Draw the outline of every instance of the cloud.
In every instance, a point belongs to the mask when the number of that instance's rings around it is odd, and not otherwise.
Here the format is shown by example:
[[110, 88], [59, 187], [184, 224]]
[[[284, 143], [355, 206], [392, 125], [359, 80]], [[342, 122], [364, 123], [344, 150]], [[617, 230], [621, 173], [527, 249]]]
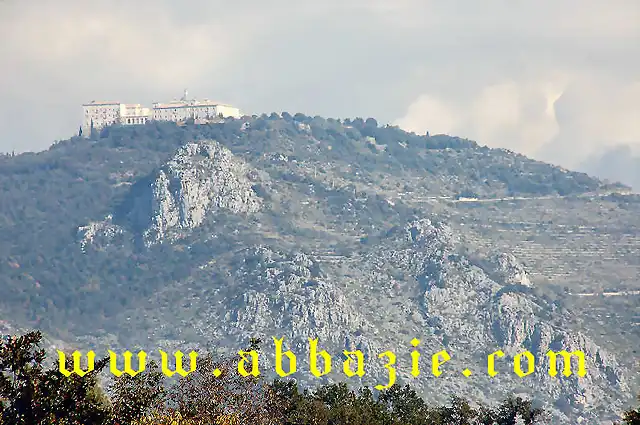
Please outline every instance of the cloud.
[[[216, 68], [225, 66], [235, 55], [234, 49], [247, 40], [247, 28], [233, 28], [233, 24], [219, 18], [205, 23], [199, 22], [182, 25], [171, 15], [171, 9], [154, 7], [152, 2], [146, 1], [125, 3], [121, 2], [102, 2], [88, 0], [84, 2], [57, 1], [23, 2], [24, 6], [15, 8], [14, 19], [2, 19], [1, 34], [4, 44], [20, 67], [30, 66], [62, 79], [69, 78], [91, 81], [110, 80], [114, 82], [147, 86], [173, 85], [177, 81], [205, 78], [208, 74], [216, 75]], [[2, 77], [8, 78], [8, 70], [4, 70]]]
[[530, 155], [536, 153], [539, 148], [558, 134], [559, 130], [554, 104], [563, 92], [563, 81], [557, 78], [528, 81], [507, 81], [479, 88], [456, 100], [446, 100], [436, 96], [422, 95], [410, 105], [405, 116], [394, 122], [402, 128], [421, 133], [428, 131], [433, 134], [442, 133], [463, 136], [493, 147], [506, 147]]
[[638, 137], [633, 117], [637, 110], [633, 103], [640, 66], [640, 4], [635, 0], [542, 0], [525, 2], [456, 0], [327, 0], [321, 3], [284, 0], [279, 2], [195, 0], [140, 0], [135, 2], [86, 0], [5, 0], [0, 6], [0, 150], [44, 149], [56, 138], [68, 137], [79, 126], [81, 103], [98, 98], [147, 103], [174, 98], [186, 87], [196, 96], [214, 98], [233, 103], [248, 112], [290, 111], [337, 117], [373, 116], [380, 122], [395, 122], [413, 130], [449, 133], [556, 161], [565, 161], [578, 145], [594, 150], [602, 144], [630, 143]]
[[586, 76], [582, 78], [576, 78], [555, 104], [561, 131], [540, 150], [539, 154], [542, 158], [560, 160], [573, 166], [585, 160], [589, 154], [600, 154], [614, 146], [623, 145], [640, 145], [640, 105], [638, 101], [640, 94], [640, 81], [624, 81]]
[[628, 145], [620, 145], [609, 149], [600, 155], [591, 155], [582, 163], [577, 168], [581, 171], [595, 175], [614, 181], [621, 182], [631, 187], [636, 191], [640, 191], [640, 148], [633, 149]]
[[429, 131], [433, 133], [439, 132], [464, 136], [490, 146], [509, 148], [528, 155], [569, 167], [573, 167], [585, 160], [590, 154], [603, 152], [611, 147], [623, 144], [640, 145], [640, 105], [637, 101], [640, 97], [640, 82], [614, 80], [591, 75], [559, 75], [551, 78], [528, 81], [507, 81], [482, 88], [454, 101], [425, 94], [419, 96], [409, 107], [404, 116], [395, 122], [400, 127], [422, 133]]

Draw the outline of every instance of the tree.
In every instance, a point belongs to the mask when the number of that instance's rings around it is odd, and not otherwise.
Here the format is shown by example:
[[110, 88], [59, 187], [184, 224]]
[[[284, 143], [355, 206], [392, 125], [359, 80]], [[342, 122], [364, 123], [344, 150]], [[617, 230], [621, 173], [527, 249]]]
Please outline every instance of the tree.
[[533, 403], [529, 400], [525, 400], [520, 397], [508, 397], [496, 410], [485, 409], [481, 415], [482, 419], [481, 423], [485, 424], [510, 425], [515, 425], [518, 418], [522, 419], [525, 425], [531, 425], [539, 423], [546, 418], [546, 412], [540, 408], [533, 408]]
[[475, 419], [478, 415], [477, 411], [471, 407], [467, 400], [457, 396], [451, 396], [451, 406], [443, 406], [436, 409], [433, 415], [435, 418], [435, 424], [442, 425], [473, 425]]
[[293, 117], [294, 121], [305, 123], [309, 123], [312, 119], [312, 118], [305, 115], [301, 113], [296, 113]]
[[[241, 423], [260, 424], [270, 424], [280, 417], [280, 408], [273, 390], [258, 376], [242, 376], [238, 370], [238, 363], [241, 359], [240, 355], [224, 357], [218, 361], [212, 354], [207, 354], [198, 359], [198, 368], [194, 372], [179, 380], [169, 393], [169, 401], [177, 406], [177, 411], [186, 418], [203, 421], [209, 423], [232, 417]], [[258, 353], [260, 341], [252, 339], [249, 348], [243, 351]], [[246, 362], [246, 371], [251, 372], [251, 362]]]
[[160, 424], [183, 425], [202, 425], [204, 424], [200, 421], [185, 418], [177, 411], [166, 412], [157, 409], [150, 412], [143, 417], [137, 419], [130, 425], [156, 425]]
[[386, 390], [379, 395], [379, 401], [387, 406], [393, 415], [403, 423], [422, 424], [427, 416], [428, 410], [422, 398], [408, 385], [401, 387], [397, 384]]
[[158, 408], [163, 406], [166, 399], [167, 392], [164, 385], [164, 377], [156, 363], [152, 360], [143, 373], [132, 376], [126, 374], [116, 379], [112, 386], [113, 400], [113, 411], [119, 425], [126, 425], [131, 424], [149, 414], [153, 412], [159, 413]]
[[[44, 370], [45, 351], [39, 347], [42, 337], [41, 332], [35, 331], [18, 337], [12, 336], [5, 339], [0, 346], [0, 398], [2, 402], [0, 409], [0, 416], [3, 425], [45, 425], [56, 421], [71, 425], [80, 425], [89, 423], [97, 425], [108, 425], [112, 419], [110, 402], [99, 387], [97, 374], [107, 365], [108, 357], [95, 362], [95, 368], [82, 377], [76, 375], [64, 376], [57, 366]], [[68, 370], [72, 368], [72, 360], [67, 355], [66, 366]]]

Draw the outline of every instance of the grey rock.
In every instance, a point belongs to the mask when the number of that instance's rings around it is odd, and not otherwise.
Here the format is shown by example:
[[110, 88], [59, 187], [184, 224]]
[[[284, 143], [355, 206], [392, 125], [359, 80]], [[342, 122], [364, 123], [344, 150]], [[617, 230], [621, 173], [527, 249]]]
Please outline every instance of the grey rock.
[[237, 158], [226, 148], [214, 141], [203, 141], [196, 143], [189, 143], [182, 147], [171, 160], [160, 169], [155, 180], [151, 185], [152, 196], [150, 216], [152, 225], [144, 232], [145, 241], [149, 244], [160, 242], [171, 229], [192, 229], [200, 225], [208, 213], [221, 209], [234, 213], [252, 213], [260, 210], [261, 200], [252, 189], [251, 182], [247, 176], [249, 169], [245, 163]]

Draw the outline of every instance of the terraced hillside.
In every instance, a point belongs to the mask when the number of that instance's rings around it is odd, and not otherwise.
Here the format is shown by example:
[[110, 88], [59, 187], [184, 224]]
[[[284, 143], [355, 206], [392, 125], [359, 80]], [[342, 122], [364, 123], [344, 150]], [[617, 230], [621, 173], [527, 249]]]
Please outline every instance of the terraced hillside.
[[453, 220], [466, 229], [465, 238], [469, 245], [484, 250], [498, 247], [509, 250], [527, 265], [537, 283], [569, 286], [572, 293], [607, 292], [638, 289], [640, 270], [640, 199], [637, 195], [574, 197], [487, 202], [462, 202], [450, 204]]
[[[613, 341], [621, 358], [631, 369], [640, 368], [640, 350], [628, 341], [640, 341], [640, 195], [625, 192], [614, 194], [586, 194], [578, 196], [561, 196], [455, 199], [451, 197], [420, 196], [410, 193], [402, 193], [396, 197], [408, 205], [440, 212], [461, 236], [465, 247], [485, 256], [497, 249], [511, 253], [524, 264], [534, 285], [543, 289], [563, 304], [565, 310], [573, 313], [572, 324], [575, 329], [590, 329], [596, 340], [605, 345]], [[328, 251], [320, 253], [314, 258], [323, 263], [339, 263], [349, 261], [349, 257]]]
[[604, 344], [614, 342], [616, 349], [631, 368], [640, 372], [640, 348], [627, 342], [640, 340], [640, 196], [633, 194], [622, 195], [618, 194], [559, 198], [507, 200], [484, 202], [449, 202], [452, 221], [464, 236], [467, 247], [486, 253], [497, 248], [511, 252], [524, 263], [535, 285], [545, 288], [562, 302], [565, 308], [574, 313], [573, 320], [576, 329], [590, 329], [596, 340]]

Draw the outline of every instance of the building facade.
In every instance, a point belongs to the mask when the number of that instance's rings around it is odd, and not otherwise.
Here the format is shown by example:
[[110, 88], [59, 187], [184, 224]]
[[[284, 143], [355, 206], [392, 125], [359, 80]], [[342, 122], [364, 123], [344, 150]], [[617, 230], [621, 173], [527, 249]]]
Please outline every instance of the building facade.
[[84, 118], [80, 133], [89, 137], [92, 129], [99, 130], [104, 127], [115, 124], [128, 125], [141, 125], [146, 123], [150, 120], [163, 121], [182, 122], [192, 119], [197, 122], [206, 122], [213, 119], [229, 117], [240, 118], [241, 114], [238, 108], [218, 102], [207, 100], [188, 100], [186, 89], [181, 100], [176, 100], [166, 103], [154, 103], [152, 109], [145, 107], [140, 104], [124, 104], [119, 102], [99, 101], [93, 101], [83, 105]]
[[150, 108], [144, 107], [139, 104], [120, 104], [120, 110], [119, 123], [123, 125], [131, 125], [144, 124], [152, 118], [152, 112]]
[[120, 122], [119, 121], [120, 111], [120, 102], [104, 101], [93, 101], [83, 105], [83, 116], [82, 133], [87, 136], [90, 134], [92, 128], [97, 129]]
[[191, 101], [175, 101], [167, 103], [155, 103], [153, 106], [153, 119], [160, 121], [184, 121], [189, 119], [198, 120], [204, 120], [228, 117], [238, 118], [241, 116], [238, 108], [206, 100], [202, 101], [193, 100]]
[[185, 90], [183, 97], [179, 100], [166, 103], [154, 103], [153, 108], [153, 119], [161, 121], [173, 121], [178, 122], [192, 119], [196, 121], [204, 121], [217, 118], [223, 118], [227, 117], [240, 118], [241, 115], [239, 109], [219, 102], [211, 101], [207, 99], [201, 101], [194, 99], [189, 100], [187, 90]]

